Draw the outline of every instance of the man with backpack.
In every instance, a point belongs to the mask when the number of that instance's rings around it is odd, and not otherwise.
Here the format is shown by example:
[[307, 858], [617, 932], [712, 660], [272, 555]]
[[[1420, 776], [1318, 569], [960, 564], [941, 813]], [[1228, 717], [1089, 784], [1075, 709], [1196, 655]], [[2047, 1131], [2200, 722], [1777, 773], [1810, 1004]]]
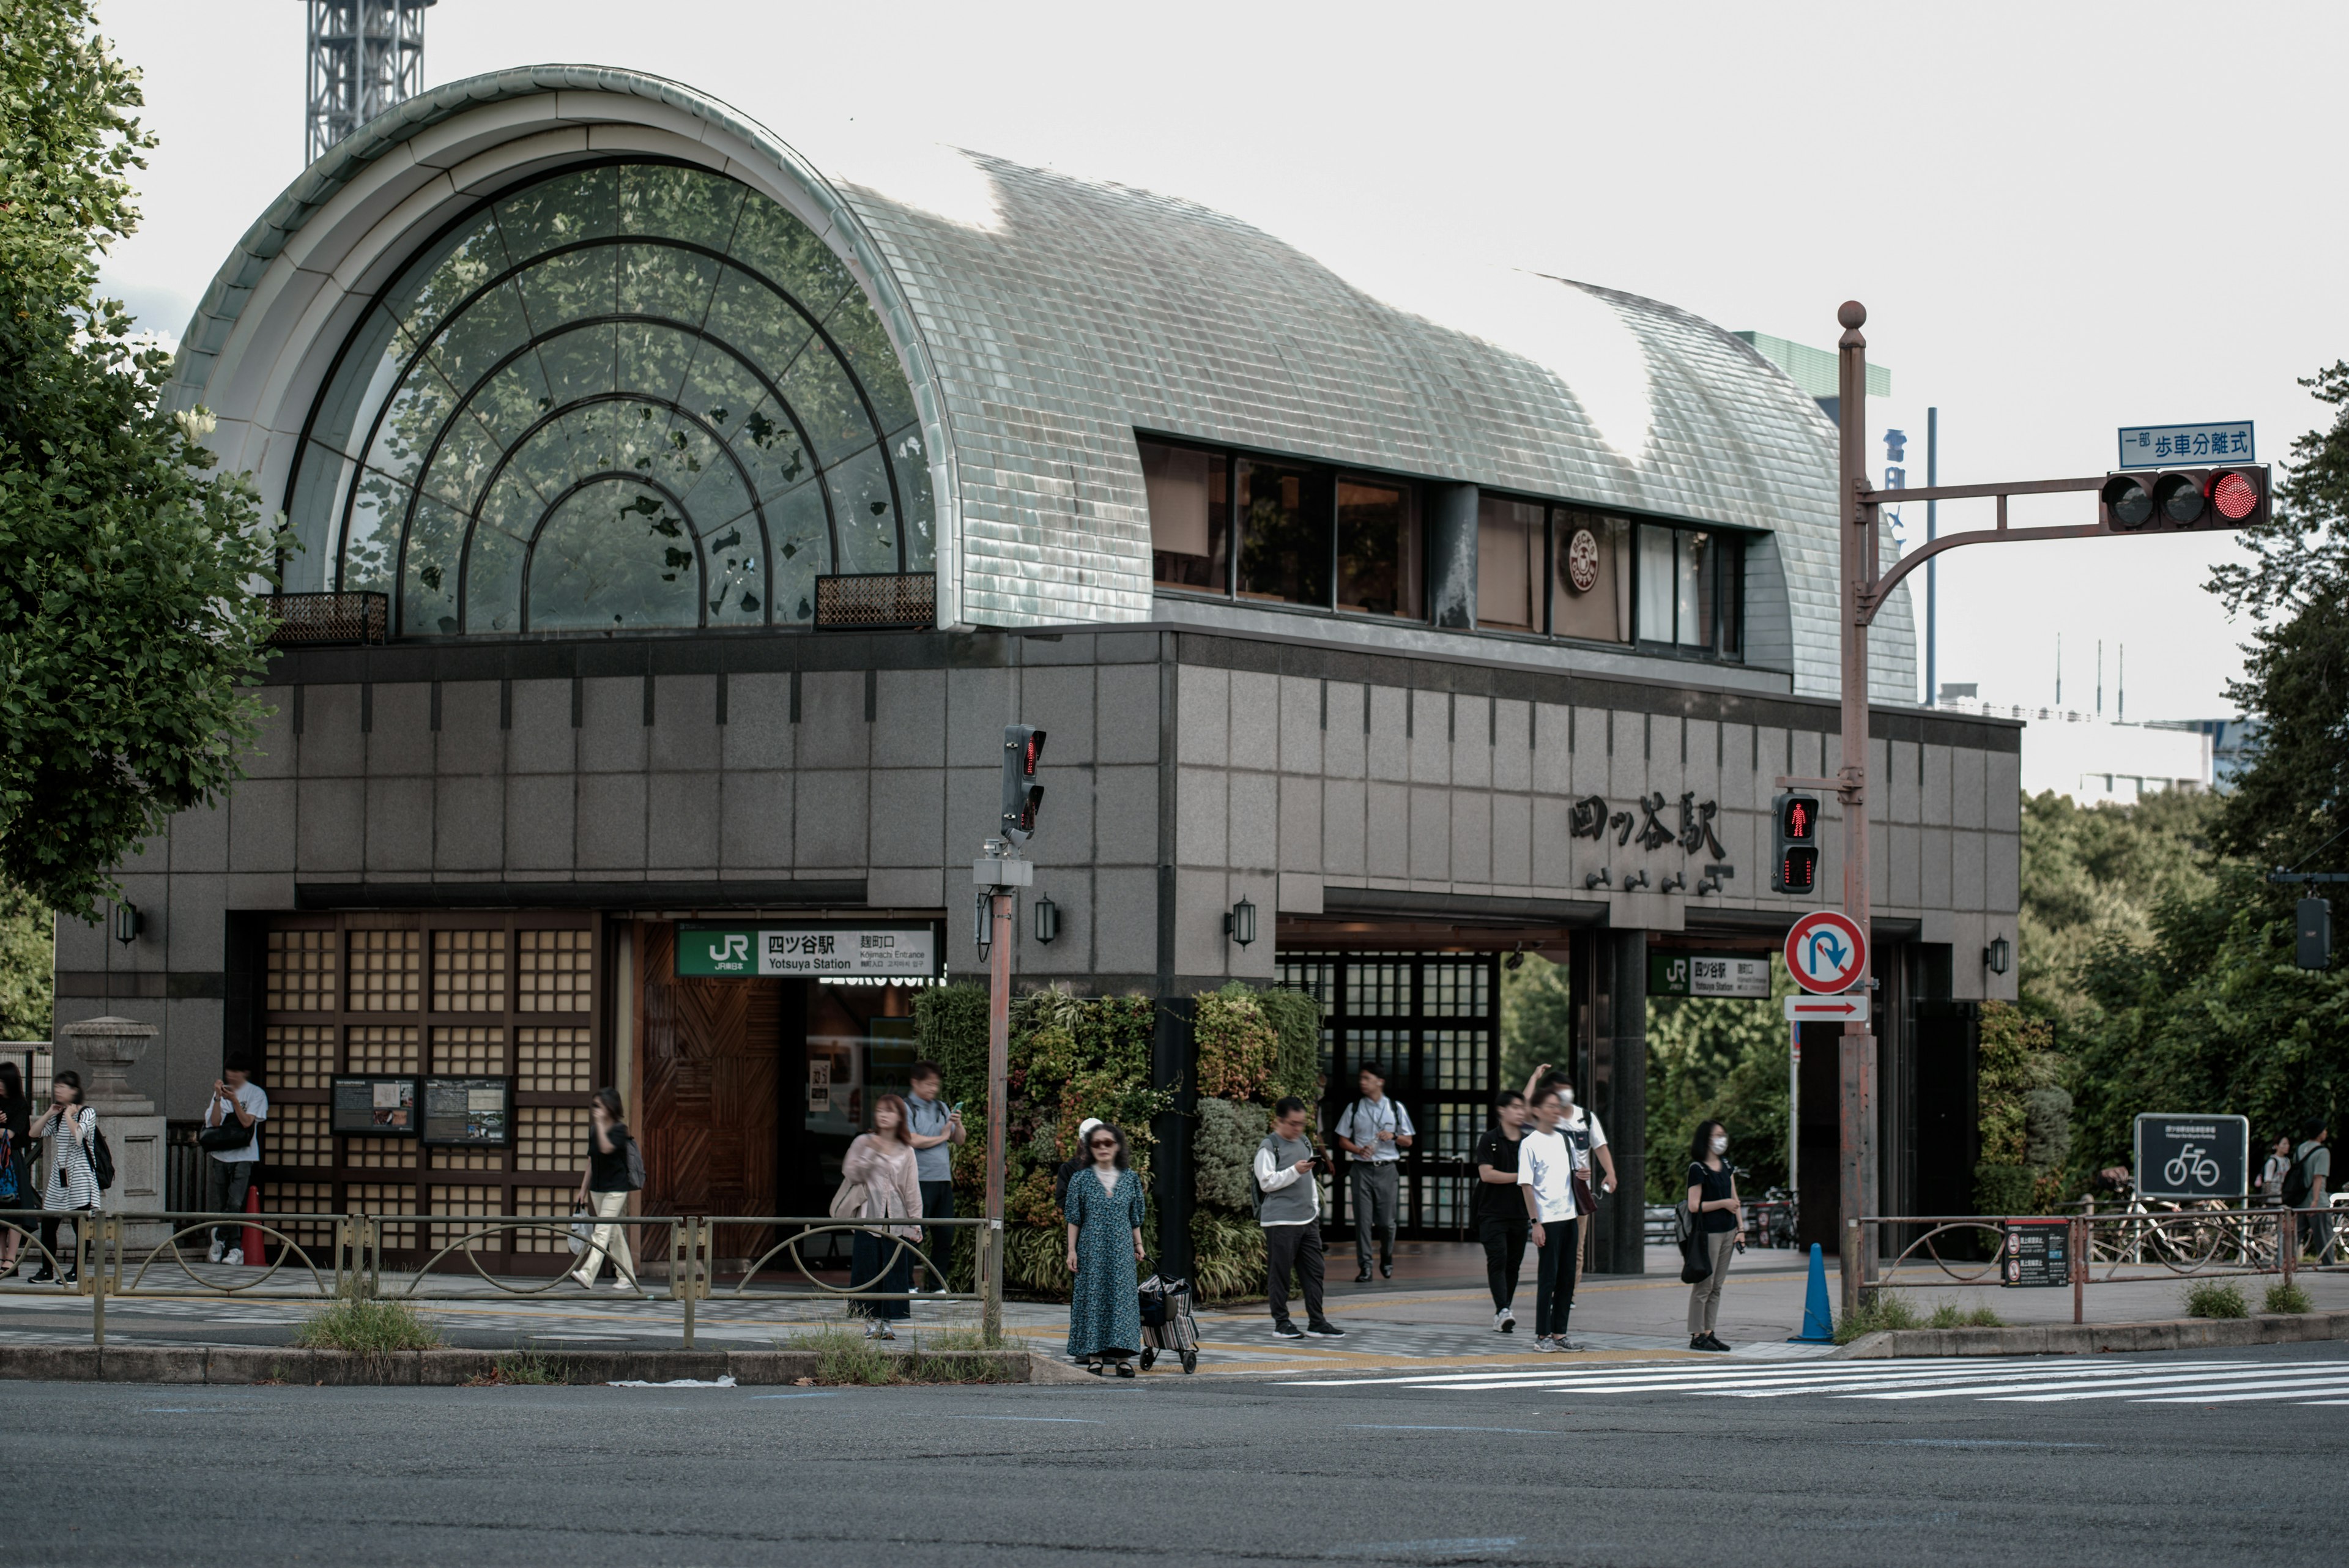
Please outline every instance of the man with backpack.
[[1363, 1065], [1359, 1074], [1360, 1096], [1340, 1116], [1334, 1130], [1340, 1145], [1352, 1158], [1350, 1190], [1356, 1231], [1358, 1265], [1357, 1284], [1371, 1281], [1371, 1240], [1375, 1230], [1379, 1242], [1379, 1265], [1381, 1277], [1392, 1278], [1392, 1251], [1397, 1232], [1402, 1152], [1413, 1144], [1416, 1131], [1402, 1105], [1384, 1096], [1384, 1077], [1374, 1066]]
[[2303, 1140], [2295, 1149], [2292, 1165], [2283, 1181], [2282, 1196], [2286, 1208], [2307, 1211], [2302, 1245], [2322, 1260], [2330, 1243], [2331, 1227], [2325, 1195], [2329, 1176], [2329, 1133], [2323, 1117], [2310, 1117], [2302, 1127]]
[[[1266, 1237], [1269, 1303], [1275, 1335], [1283, 1339], [1342, 1337], [1343, 1333], [1323, 1316], [1324, 1260], [1319, 1228], [1319, 1191], [1314, 1178], [1320, 1164], [1306, 1135], [1308, 1106], [1293, 1095], [1275, 1104], [1272, 1130], [1261, 1142], [1252, 1162], [1257, 1219]], [[1301, 1275], [1309, 1324], [1300, 1332], [1289, 1317], [1289, 1278], [1292, 1269]]]

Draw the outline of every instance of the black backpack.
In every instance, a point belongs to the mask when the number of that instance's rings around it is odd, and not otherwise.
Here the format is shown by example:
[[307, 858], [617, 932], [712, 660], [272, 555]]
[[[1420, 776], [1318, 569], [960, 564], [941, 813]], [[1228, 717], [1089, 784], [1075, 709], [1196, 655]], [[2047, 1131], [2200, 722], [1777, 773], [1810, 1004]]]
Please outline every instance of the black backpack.
[[93, 1128], [94, 1147], [92, 1168], [98, 1189], [102, 1191], [110, 1189], [116, 1179], [116, 1167], [108, 1143], [102, 1129]]
[[2325, 1147], [2320, 1144], [2310, 1146], [2294, 1159], [2282, 1181], [2281, 1194], [2284, 1207], [2297, 1209], [2306, 1206], [2313, 1184], [2307, 1174], [2307, 1160], [2317, 1149]]

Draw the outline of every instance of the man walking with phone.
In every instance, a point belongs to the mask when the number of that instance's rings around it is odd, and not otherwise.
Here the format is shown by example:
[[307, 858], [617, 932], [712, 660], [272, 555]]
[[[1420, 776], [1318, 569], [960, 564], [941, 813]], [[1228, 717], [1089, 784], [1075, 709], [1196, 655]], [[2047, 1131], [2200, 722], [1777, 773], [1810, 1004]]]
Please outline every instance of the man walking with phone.
[[1397, 1233], [1400, 1162], [1402, 1151], [1412, 1146], [1416, 1132], [1406, 1111], [1384, 1094], [1384, 1078], [1375, 1066], [1364, 1065], [1359, 1073], [1360, 1097], [1340, 1116], [1335, 1131], [1341, 1147], [1352, 1157], [1350, 1194], [1354, 1214], [1358, 1263], [1357, 1284], [1371, 1281], [1371, 1234], [1378, 1232], [1381, 1276], [1392, 1278], [1392, 1250]]
[[[942, 1071], [936, 1062], [916, 1061], [910, 1074], [910, 1093], [906, 1100], [908, 1140], [916, 1151], [916, 1171], [924, 1218], [950, 1219], [955, 1213], [951, 1147], [964, 1143], [968, 1136], [957, 1107], [947, 1107], [940, 1099]], [[954, 1234], [951, 1229], [926, 1229], [921, 1244], [923, 1253], [943, 1261], [951, 1255]], [[935, 1294], [947, 1289], [944, 1275], [933, 1272], [928, 1288]], [[916, 1268], [912, 1288], [917, 1292], [923, 1290], [922, 1271]]]
[[[261, 1124], [268, 1116], [269, 1098], [261, 1087], [249, 1081], [250, 1064], [240, 1056], [228, 1059], [221, 1078], [215, 1082], [199, 1142], [211, 1153], [205, 1167], [205, 1205], [214, 1214], [243, 1211], [260, 1158]], [[213, 1263], [243, 1264], [242, 1224], [223, 1224], [213, 1227], [207, 1257]]]

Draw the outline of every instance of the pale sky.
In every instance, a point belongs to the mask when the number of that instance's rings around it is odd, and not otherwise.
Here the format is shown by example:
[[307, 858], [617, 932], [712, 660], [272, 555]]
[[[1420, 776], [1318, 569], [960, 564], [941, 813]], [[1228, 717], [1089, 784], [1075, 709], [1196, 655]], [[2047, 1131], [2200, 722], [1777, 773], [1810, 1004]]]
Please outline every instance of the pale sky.
[[[2349, 352], [2336, 73], [2349, 52], [2349, 5], [1304, 5], [1204, 1], [1175, 11], [1075, 4], [755, 5], [704, 0], [440, 0], [428, 21], [427, 83], [548, 60], [627, 66], [687, 81], [761, 122], [822, 166], [871, 137], [950, 144], [1186, 197], [1237, 215], [1321, 255], [1392, 244], [1523, 267], [1661, 298], [1717, 322], [1831, 348], [1842, 299], [1866, 302], [1871, 355], [1894, 373], [1871, 421], [1908, 431], [1910, 483], [1922, 483], [1924, 408], [1940, 407], [1943, 483], [2074, 476], [2107, 469], [2120, 424], [2251, 419], [2271, 463], [2323, 412], [2294, 382]], [[236, 238], [301, 170], [305, 8], [296, 0], [100, 0], [101, 23], [147, 78], [149, 123], [164, 140], [143, 182], [146, 227], [110, 259], [108, 276], [154, 325], [175, 334]], [[2209, 535], [1979, 547], [1943, 556], [1940, 674], [1998, 701], [2049, 702], [2062, 633], [2067, 706], [2091, 705], [2095, 643], [2106, 643], [2106, 713], [2125, 644], [2130, 719], [2219, 716], [2244, 632], [2199, 586], [2230, 544]], [[2092, 501], [2070, 496], [2015, 509], [2015, 521], [2093, 521]], [[1986, 503], [1942, 508], [1942, 530], [1990, 524]]]

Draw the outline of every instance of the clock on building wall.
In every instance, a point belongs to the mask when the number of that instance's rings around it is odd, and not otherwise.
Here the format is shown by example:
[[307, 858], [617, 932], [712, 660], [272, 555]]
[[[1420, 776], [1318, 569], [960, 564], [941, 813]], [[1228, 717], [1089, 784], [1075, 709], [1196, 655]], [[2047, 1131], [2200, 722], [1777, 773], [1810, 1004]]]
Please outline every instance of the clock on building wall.
[[1594, 587], [1599, 580], [1600, 563], [1600, 546], [1595, 533], [1588, 527], [1578, 527], [1568, 542], [1566, 553], [1567, 575], [1571, 587], [1577, 593], [1587, 593]]

